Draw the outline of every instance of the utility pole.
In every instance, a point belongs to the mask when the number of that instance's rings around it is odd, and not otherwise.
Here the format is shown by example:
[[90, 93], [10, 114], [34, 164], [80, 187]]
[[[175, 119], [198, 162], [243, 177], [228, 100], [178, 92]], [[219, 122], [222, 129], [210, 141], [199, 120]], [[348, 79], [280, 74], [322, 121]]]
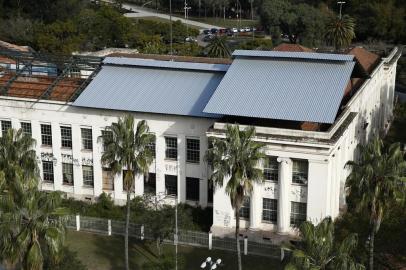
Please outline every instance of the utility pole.
[[172, 6], [171, 2], [173, 1], [169, 0], [169, 4], [170, 26], [170, 50], [171, 60], [173, 60], [172, 55], [173, 57], [173, 31], [172, 27], [173, 29], [172, 22]]
[[187, 34], [187, 38], [189, 37], [188, 32], [188, 12], [191, 8], [192, 7], [188, 7], [187, 2], [186, 0], [185, 0], [184, 5], [184, 9], [185, 15], [184, 13], [185, 19], [186, 28], [187, 32], [186, 30]]
[[347, 4], [346, 3], [345, 1], [338, 1], [337, 4], [340, 5], [339, 14], [339, 19], [342, 19], [342, 8], [343, 4]]

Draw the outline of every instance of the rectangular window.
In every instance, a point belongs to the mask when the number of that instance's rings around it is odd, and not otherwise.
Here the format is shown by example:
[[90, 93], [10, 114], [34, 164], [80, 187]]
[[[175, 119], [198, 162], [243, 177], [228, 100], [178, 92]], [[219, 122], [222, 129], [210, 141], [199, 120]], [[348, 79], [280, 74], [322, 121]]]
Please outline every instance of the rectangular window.
[[166, 195], [171, 196], [177, 196], [177, 176], [171, 175], [165, 175], [165, 185]]
[[21, 126], [21, 130], [22, 128], [23, 134], [24, 134], [28, 136], [32, 137], [32, 130], [31, 123], [27, 122], [21, 122], [20, 124]]
[[151, 151], [153, 158], [156, 158], [156, 138], [154, 134], [154, 138], [152, 142], [147, 146], [150, 151]]
[[74, 183], [73, 168], [73, 164], [67, 163], [62, 163], [63, 180], [63, 184], [69, 185], [73, 185]]
[[[106, 130], [102, 130], [102, 138], [106, 138], [110, 139], [114, 136], [113, 135], [112, 131]], [[103, 151], [104, 153], [107, 149], [107, 143], [105, 139], [102, 140], [103, 146]]]
[[43, 175], [43, 181], [48, 182], [54, 182], [54, 173], [53, 162], [49, 161], [42, 161]]
[[130, 187], [131, 188], [131, 192], [134, 192], [135, 190], [135, 182], [134, 178], [130, 179], [127, 180], [130, 182], [126, 182], [126, 179], [125, 179], [128, 172], [127, 170], [123, 170], [123, 174], [122, 172], [123, 178], [123, 191], [127, 191]]
[[61, 146], [65, 148], [72, 148], [72, 134], [71, 127], [63, 126], [60, 127], [61, 131]]
[[212, 203], [213, 201], [213, 195], [214, 191], [213, 184], [209, 182], [211, 181], [209, 179], [208, 181], [208, 203]]
[[263, 203], [262, 220], [266, 222], [276, 223], [277, 221], [277, 201], [278, 200], [274, 199], [263, 198]]
[[291, 206], [290, 225], [293, 226], [300, 226], [301, 223], [306, 220], [307, 210], [307, 204], [305, 203], [295, 202], [291, 202]]
[[82, 145], [82, 149], [87, 150], [92, 150], [93, 148], [93, 142], [92, 133], [92, 129], [86, 128], [81, 128]]
[[144, 193], [155, 194], [156, 194], [156, 174], [154, 173], [149, 173], [149, 174], [144, 176]]
[[104, 168], [103, 167], [102, 172], [103, 190], [110, 190], [108, 191], [114, 190], [114, 176], [111, 170], [112, 169]]
[[94, 185], [94, 177], [93, 166], [88, 166], [82, 165], [83, 180], [83, 184], [84, 186], [88, 186], [93, 187]]
[[274, 181], [278, 181], [278, 176], [279, 168], [278, 164], [277, 159], [276, 157], [266, 157], [264, 161], [264, 178], [265, 180]]
[[6, 134], [9, 128], [10, 129], [12, 128], [12, 124], [11, 121], [3, 120], [1, 122], [2, 136], [4, 137]]
[[177, 138], [175, 137], [165, 137], [166, 149], [165, 154], [165, 158], [168, 159], [177, 160]]
[[240, 209], [240, 216], [242, 219], [246, 219], [249, 220], [250, 216], [250, 197], [246, 196], [245, 196], [243, 200], [243, 203], [241, 208]]
[[52, 146], [52, 132], [51, 125], [45, 124], [41, 124], [41, 139], [42, 145], [51, 146]]
[[186, 161], [192, 163], [199, 163], [200, 161], [200, 143], [199, 139], [191, 139], [187, 138], [186, 141], [187, 153]]
[[200, 179], [198, 178], [186, 177], [186, 200], [195, 201], [199, 201], [200, 187]]
[[298, 184], [307, 185], [308, 179], [308, 164], [307, 160], [292, 159], [292, 183]]

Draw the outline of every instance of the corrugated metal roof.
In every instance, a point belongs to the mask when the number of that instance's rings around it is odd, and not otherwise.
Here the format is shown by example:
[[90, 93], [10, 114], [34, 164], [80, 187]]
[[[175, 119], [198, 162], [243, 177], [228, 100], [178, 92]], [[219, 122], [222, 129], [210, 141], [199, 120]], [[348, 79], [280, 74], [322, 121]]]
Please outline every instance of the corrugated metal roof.
[[167, 61], [163, 61], [148, 59], [129, 58], [115, 57], [108, 57], [103, 60], [104, 64], [123, 65], [132, 66], [155, 67], [162, 68], [183, 69], [196, 70], [215, 71], [219, 71], [223, 72], [227, 71], [229, 65], [219, 64], [198, 63], [184, 62]]
[[239, 57], [251, 57], [274, 58], [287, 58], [296, 59], [319, 60], [342, 61], [352, 61], [354, 57], [353, 55], [339, 54], [316, 53], [306, 52], [295, 52], [273, 51], [268, 51], [246, 50], [235, 50], [231, 56], [238, 58]]
[[293, 59], [289, 60], [277, 58], [247, 58], [243, 57], [235, 59], [215, 92], [203, 112], [239, 116], [297, 121], [304, 121], [324, 123], [333, 123], [335, 119], [341, 101], [355, 63], [351, 61], [334, 61]]
[[205, 117], [218, 117], [218, 115], [204, 113], [203, 109], [223, 77], [224, 72], [212, 72], [158, 68], [138, 67], [114, 66], [105, 65], [88, 86], [73, 104], [75, 106], [131, 111], [183, 115]]

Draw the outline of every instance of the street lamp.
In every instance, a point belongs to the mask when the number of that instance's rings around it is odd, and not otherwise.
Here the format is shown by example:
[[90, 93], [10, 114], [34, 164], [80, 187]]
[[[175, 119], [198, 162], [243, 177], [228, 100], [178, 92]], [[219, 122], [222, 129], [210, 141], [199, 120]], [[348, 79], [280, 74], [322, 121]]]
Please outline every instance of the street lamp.
[[203, 269], [210, 269], [212, 270], [217, 269], [218, 266], [221, 266], [222, 260], [220, 258], [213, 262], [211, 257], [209, 257], [201, 264], [200, 268]]
[[336, 3], [340, 5], [339, 16], [340, 20], [342, 17], [342, 8], [343, 4], [347, 4], [346, 3], [345, 1], [339, 1]]

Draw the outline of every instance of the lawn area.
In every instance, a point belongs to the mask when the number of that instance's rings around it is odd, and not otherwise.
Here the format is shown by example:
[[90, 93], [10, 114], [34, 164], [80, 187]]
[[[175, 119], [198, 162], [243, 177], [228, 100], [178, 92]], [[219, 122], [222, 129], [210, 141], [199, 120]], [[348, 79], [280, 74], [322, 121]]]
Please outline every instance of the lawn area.
[[[67, 238], [67, 244], [70, 249], [77, 252], [79, 259], [87, 266], [89, 270], [117, 270], [124, 269], [124, 237], [99, 235], [81, 232], [69, 231]], [[185, 246], [180, 246], [178, 250], [185, 262], [183, 270], [198, 269], [203, 260], [209, 256], [213, 258], [220, 258], [224, 261], [224, 266], [218, 269], [227, 270], [233, 270], [237, 269], [237, 259], [235, 253], [216, 250], [209, 251], [208, 249]], [[130, 264], [133, 269], [142, 269], [142, 265], [147, 262], [152, 260], [156, 260], [156, 252], [155, 245], [151, 243], [138, 241], [130, 241]], [[243, 256], [242, 258], [244, 269], [267, 270], [282, 269], [280, 263], [276, 260], [258, 256]], [[175, 252], [174, 246], [170, 245], [164, 245], [164, 253], [169, 254]]]

